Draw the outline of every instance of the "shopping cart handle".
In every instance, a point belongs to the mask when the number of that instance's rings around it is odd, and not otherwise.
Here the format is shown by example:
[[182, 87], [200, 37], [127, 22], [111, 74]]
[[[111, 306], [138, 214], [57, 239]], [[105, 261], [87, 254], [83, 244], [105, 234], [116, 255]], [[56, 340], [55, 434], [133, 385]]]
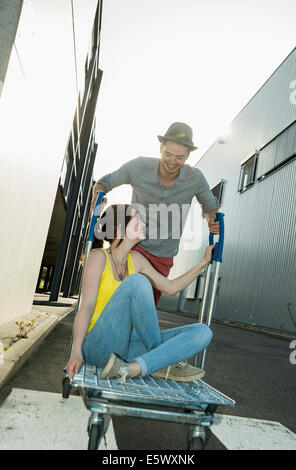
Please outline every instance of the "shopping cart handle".
[[[212, 258], [210, 263], [212, 264], [214, 260], [215, 261], [222, 263], [222, 257], [224, 241], [224, 214], [220, 212], [217, 212], [216, 215], [215, 222], [219, 221], [220, 224], [220, 228], [219, 239], [214, 248], [212, 252]], [[214, 245], [214, 234], [210, 231], [209, 238], [209, 243], [210, 245]]]
[[88, 241], [94, 242], [94, 232], [95, 226], [98, 221], [99, 217], [100, 217], [99, 210], [102, 200], [106, 193], [103, 191], [97, 191], [98, 194], [92, 218], [89, 232], [87, 240]]

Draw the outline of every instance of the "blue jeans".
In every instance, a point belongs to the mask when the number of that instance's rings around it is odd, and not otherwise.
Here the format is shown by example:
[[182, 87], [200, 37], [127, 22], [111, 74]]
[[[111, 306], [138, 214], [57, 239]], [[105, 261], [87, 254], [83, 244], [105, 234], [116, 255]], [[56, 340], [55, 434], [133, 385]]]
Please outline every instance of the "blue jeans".
[[82, 350], [84, 360], [99, 367], [103, 367], [111, 353], [114, 353], [127, 362], [137, 361], [141, 368], [141, 376], [148, 375], [162, 368], [190, 358], [208, 346], [212, 338], [212, 332], [207, 325], [199, 323], [166, 330], [160, 330], [156, 311], [151, 283], [145, 276], [137, 273], [129, 275], [116, 290], [107, 304], [96, 323], [84, 340]]

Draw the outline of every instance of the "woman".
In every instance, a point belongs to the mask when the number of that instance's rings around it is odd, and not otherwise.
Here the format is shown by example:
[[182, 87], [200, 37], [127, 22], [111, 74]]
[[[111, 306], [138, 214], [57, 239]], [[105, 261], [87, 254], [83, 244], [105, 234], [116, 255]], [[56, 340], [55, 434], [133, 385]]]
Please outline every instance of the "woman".
[[160, 331], [153, 295], [152, 286], [169, 295], [174, 295], [188, 286], [211, 260], [212, 247], [207, 247], [202, 260], [186, 273], [173, 280], [168, 279], [157, 272], [142, 254], [131, 249], [145, 237], [145, 225], [141, 220], [137, 211], [126, 205], [113, 205], [106, 210], [101, 219], [102, 223], [100, 237], [109, 242], [111, 247], [107, 250], [95, 247], [102, 245], [102, 241], [96, 240], [88, 257], [83, 278], [81, 305], [74, 322], [74, 338], [71, 356], [66, 367], [70, 379], [78, 371], [84, 361], [102, 368], [101, 378], [121, 378], [150, 375], [168, 378], [178, 381], [188, 381], [200, 378], [206, 373], [202, 370], [181, 362], [191, 357], [207, 347], [212, 338], [212, 333], [208, 326], [201, 324], [194, 324], [172, 329]]

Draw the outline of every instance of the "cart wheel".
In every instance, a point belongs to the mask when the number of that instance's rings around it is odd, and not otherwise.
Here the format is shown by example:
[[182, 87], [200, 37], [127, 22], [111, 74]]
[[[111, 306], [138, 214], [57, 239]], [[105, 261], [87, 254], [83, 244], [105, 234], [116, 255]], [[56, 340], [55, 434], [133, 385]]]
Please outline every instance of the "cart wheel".
[[206, 446], [207, 440], [207, 431], [204, 427], [200, 426], [192, 426], [190, 429], [188, 439], [188, 446], [187, 450], [204, 450]]
[[194, 437], [196, 438], [192, 438], [188, 445], [188, 450], [204, 450], [205, 448], [205, 443], [202, 438], [198, 437]]
[[66, 376], [63, 380], [63, 388], [62, 397], [65, 398], [69, 398], [71, 388], [71, 384], [69, 378], [67, 377]]
[[96, 424], [92, 424], [90, 425], [88, 430], [89, 436], [88, 446], [88, 450], [97, 450], [100, 442], [102, 431], [102, 424], [100, 423]]

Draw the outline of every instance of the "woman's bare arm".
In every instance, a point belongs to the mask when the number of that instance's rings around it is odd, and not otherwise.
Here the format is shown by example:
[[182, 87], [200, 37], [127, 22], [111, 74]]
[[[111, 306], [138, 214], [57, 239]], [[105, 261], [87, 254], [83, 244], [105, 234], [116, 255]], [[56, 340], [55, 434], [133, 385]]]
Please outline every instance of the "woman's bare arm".
[[162, 292], [166, 294], [171, 296], [176, 294], [180, 291], [186, 288], [198, 275], [207, 265], [210, 261], [213, 247], [212, 246], [208, 246], [205, 251], [203, 258], [192, 268], [188, 271], [182, 275], [172, 280], [167, 279], [167, 278], [159, 273], [144, 256], [137, 252], [133, 252], [133, 259], [134, 257], [136, 271], [143, 274], [148, 277], [153, 286]]
[[101, 275], [104, 270], [106, 260], [105, 253], [99, 249], [94, 249], [90, 251], [87, 261], [83, 277], [81, 305], [76, 315], [74, 323], [74, 335], [71, 356], [66, 367], [70, 380], [75, 372], [79, 370], [83, 362], [82, 351], [82, 345], [89, 326], [90, 321], [96, 302], [99, 285], [100, 285]]
[[77, 312], [74, 324], [74, 333], [73, 350], [81, 350], [82, 344], [89, 325], [90, 320], [96, 303], [97, 295], [102, 273], [104, 270], [106, 258], [104, 252], [99, 249], [90, 250], [83, 276], [81, 305], [78, 312]]

